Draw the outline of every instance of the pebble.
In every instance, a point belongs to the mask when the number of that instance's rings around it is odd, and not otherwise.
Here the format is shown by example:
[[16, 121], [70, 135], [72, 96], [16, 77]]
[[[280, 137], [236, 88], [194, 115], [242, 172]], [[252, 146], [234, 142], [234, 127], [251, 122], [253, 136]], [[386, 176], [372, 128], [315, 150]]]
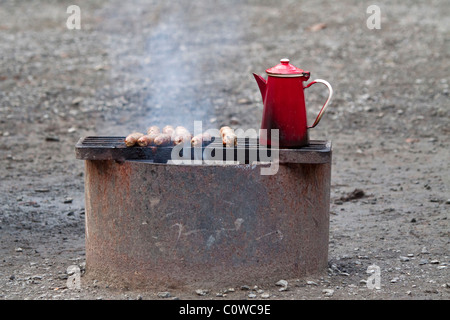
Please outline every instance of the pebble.
[[243, 285], [243, 287], [242, 285], [240, 289], [243, 290], [250, 290], [250, 287], [247, 285]]
[[400, 261], [405, 262], [410, 261], [410, 259], [409, 258], [404, 256], [401, 256], [399, 257]]
[[196, 292], [196, 294], [200, 296], [204, 296], [208, 294], [210, 292], [207, 290], [202, 289], [198, 289], [194, 291]]
[[438, 264], [441, 262], [439, 260], [433, 259], [435, 260], [431, 260], [430, 263], [431, 264]]
[[268, 293], [263, 293], [262, 295], [261, 293], [261, 298], [262, 298], [266, 299], [270, 297], [270, 294]]
[[287, 290], [288, 282], [285, 280], [279, 280], [276, 284], [277, 286], [281, 286], [282, 288], [279, 289], [280, 292], [285, 291]]
[[251, 298], [255, 298], [258, 296], [256, 294], [252, 293], [248, 294], [248, 297]]
[[280, 286], [287, 287], [288, 283], [286, 280], [280, 280], [275, 284], [278, 286]]
[[68, 197], [64, 199], [63, 203], [68, 204], [73, 202], [73, 198]]
[[419, 261], [419, 265], [424, 265], [429, 263], [428, 259], [422, 259]]
[[23, 252], [23, 249], [19, 247], [18, 247], [14, 249], [16, 250], [14, 251], [19, 252]]
[[82, 97], [78, 97], [72, 100], [72, 105], [79, 105], [84, 99]]
[[47, 136], [46, 138], [45, 136], [45, 141], [52, 142], [59, 142], [60, 140], [58, 137], [54, 136]]
[[323, 289], [322, 292], [325, 296], [332, 296], [334, 294], [334, 290], [332, 289]]
[[171, 297], [171, 296], [170, 292], [158, 292], [157, 295], [158, 297], [163, 298], [167, 298]]
[[307, 283], [306, 281], [307, 285], [313, 285], [317, 286], [318, 284], [316, 282], [312, 281], [307, 281]]

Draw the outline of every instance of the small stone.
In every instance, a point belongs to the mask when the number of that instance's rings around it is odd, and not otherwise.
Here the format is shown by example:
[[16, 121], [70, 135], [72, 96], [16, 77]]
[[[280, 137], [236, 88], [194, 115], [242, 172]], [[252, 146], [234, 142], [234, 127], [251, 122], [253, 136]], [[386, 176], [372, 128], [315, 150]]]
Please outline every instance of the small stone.
[[325, 296], [332, 296], [334, 294], [334, 290], [332, 289], [323, 289], [322, 292]]
[[286, 280], [280, 280], [275, 284], [278, 286], [287, 287], [288, 283]]
[[194, 291], [196, 292], [196, 294], [200, 296], [204, 296], [208, 294], [209, 291], [207, 290], [202, 289], [198, 289]]
[[442, 266], [438, 266], [437, 269], [440, 270], [445, 269], [448, 267], [445, 265], [440, 265]]
[[410, 259], [409, 258], [404, 256], [401, 256], [399, 257], [400, 261], [405, 262], [410, 261]]
[[52, 142], [59, 142], [60, 140], [58, 137], [54, 136], [47, 136], [46, 138], [45, 136], [45, 141]]
[[263, 293], [262, 295], [261, 293], [261, 298], [268, 299], [266, 298], [270, 298], [270, 294], [268, 293]]
[[73, 198], [68, 197], [64, 199], [63, 203], [68, 204], [73, 202]]
[[430, 263], [431, 264], [438, 264], [441, 262], [439, 260], [433, 259], [435, 260], [431, 260]]
[[445, 202], [445, 204], [450, 204], [450, 199], [447, 199]]
[[250, 100], [245, 98], [242, 98], [238, 100], [237, 103], [242, 105], [243, 104], [251, 104], [251, 101]]
[[72, 105], [79, 105], [84, 99], [82, 97], [78, 97], [72, 100]]
[[11, 275], [9, 278], [9, 280], [15, 280], [15, 275]]
[[243, 285], [243, 287], [242, 285], [240, 289], [243, 290], [250, 290], [250, 287], [247, 285]]
[[251, 298], [255, 298], [258, 296], [256, 294], [252, 293], [248, 294], [248, 297]]
[[422, 259], [419, 261], [419, 265], [424, 265], [429, 263], [430, 262], [426, 259]]
[[238, 118], [234, 117], [233, 116], [230, 120], [230, 125], [236, 125], [240, 124], [240, 122]]
[[72, 127], [67, 130], [68, 133], [72, 133], [76, 132], [77, 129], [74, 127]]
[[312, 281], [307, 281], [307, 283], [306, 281], [307, 285], [313, 285], [317, 286], [318, 284], [316, 282]]
[[421, 254], [429, 254], [429, 253], [426, 247], [423, 247], [421, 251]]
[[17, 247], [16, 249], [15, 247], [15, 252], [23, 252], [23, 249], [19, 247]]
[[170, 292], [158, 292], [157, 295], [159, 298], [167, 298], [171, 297], [171, 296]]

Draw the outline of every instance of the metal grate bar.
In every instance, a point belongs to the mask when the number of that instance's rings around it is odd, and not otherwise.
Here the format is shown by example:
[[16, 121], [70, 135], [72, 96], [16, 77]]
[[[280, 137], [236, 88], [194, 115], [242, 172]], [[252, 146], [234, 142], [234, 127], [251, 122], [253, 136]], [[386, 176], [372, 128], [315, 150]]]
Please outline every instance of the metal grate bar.
[[[127, 147], [124, 141], [125, 137], [117, 136], [89, 136], [80, 139], [75, 148], [77, 159], [86, 160], [116, 160], [120, 161], [131, 160], [149, 160], [158, 163], [167, 163], [171, 158], [173, 146], [157, 147], [153, 146], [145, 147], [133, 146], [135, 147]], [[244, 163], [250, 163], [249, 155], [255, 152], [259, 155], [259, 152], [265, 152], [264, 155], [271, 156], [272, 152], [278, 151], [280, 163], [326, 163], [331, 161], [331, 143], [327, 141], [312, 140], [309, 145], [298, 149], [272, 149], [268, 147], [260, 145], [258, 139], [244, 138], [238, 138], [237, 146], [233, 148], [225, 148], [222, 144], [221, 140], [216, 141], [213, 136], [212, 142], [203, 146], [203, 151], [207, 146], [209, 149], [222, 150], [224, 157], [229, 156], [231, 152], [230, 149], [234, 150], [234, 160], [237, 161], [237, 155], [244, 153], [245, 157]], [[186, 148], [181, 152], [191, 152], [191, 159], [195, 159], [194, 148]]]

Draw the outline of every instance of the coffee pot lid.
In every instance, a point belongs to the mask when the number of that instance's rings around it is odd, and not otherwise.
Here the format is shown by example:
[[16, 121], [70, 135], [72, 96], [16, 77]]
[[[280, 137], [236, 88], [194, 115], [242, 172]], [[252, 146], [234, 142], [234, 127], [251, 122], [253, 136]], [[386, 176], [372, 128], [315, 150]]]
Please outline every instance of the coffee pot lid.
[[267, 75], [282, 77], [296, 77], [305, 76], [307, 73], [309, 76], [309, 72], [303, 70], [298, 68], [291, 64], [289, 59], [285, 58], [280, 60], [280, 64], [266, 70]]

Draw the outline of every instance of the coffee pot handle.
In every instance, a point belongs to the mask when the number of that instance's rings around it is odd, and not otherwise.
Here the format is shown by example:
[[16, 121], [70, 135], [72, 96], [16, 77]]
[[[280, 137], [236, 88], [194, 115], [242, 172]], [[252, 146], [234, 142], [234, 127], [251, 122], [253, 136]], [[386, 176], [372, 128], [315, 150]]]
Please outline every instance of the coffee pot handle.
[[316, 79], [310, 83], [305, 87], [303, 88], [305, 89], [316, 83], [321, 83], [328, 87], [329, 93], [329, 95], [325, 103], [319, 113], [315, 121], [312, 126], [309, 126], [307, 127], [308, 129], [313, 128], [318, 124], [322, 117], [331, 99], [333, 94], [333, 90], [331, 86], [327, 81], [320, 79]]

